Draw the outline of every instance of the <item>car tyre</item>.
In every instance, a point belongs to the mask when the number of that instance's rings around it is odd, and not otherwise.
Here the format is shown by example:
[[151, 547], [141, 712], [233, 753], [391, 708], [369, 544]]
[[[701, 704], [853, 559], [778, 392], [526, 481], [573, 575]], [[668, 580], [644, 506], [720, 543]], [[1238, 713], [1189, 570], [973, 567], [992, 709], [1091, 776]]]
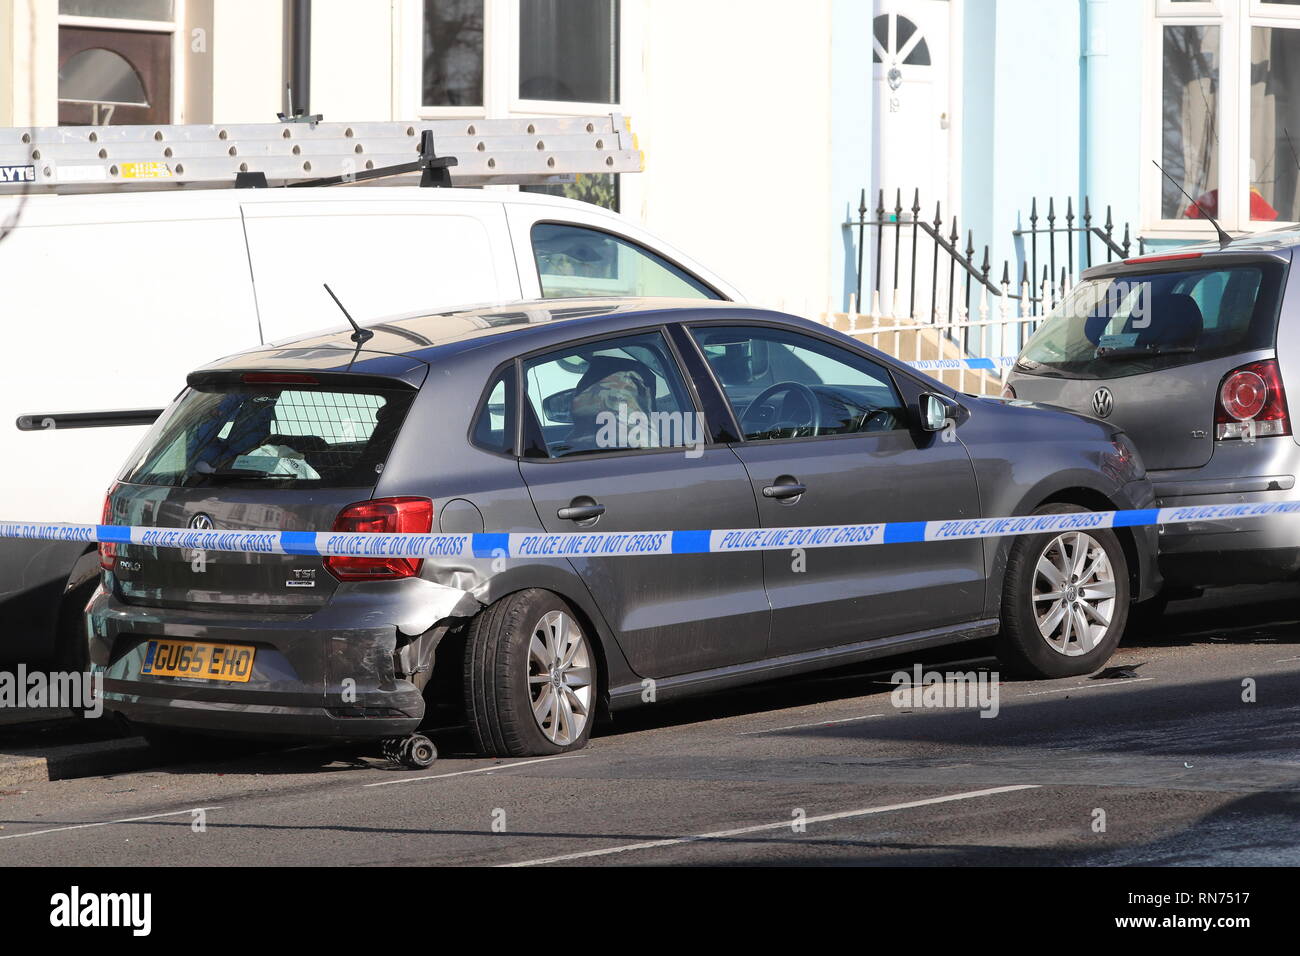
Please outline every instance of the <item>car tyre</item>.
[[[1009, 553], [1004, 580], [1000, 632], [996, 641], [997, 655], [1004, 668], [1014, 674], [1039, 679], [1053, 679], [1090, 673], [1101, 668], [1112, 654], [1125, 629], [1129, 605], [1129, 575], [1123, 547], [1112, 529], [1090, 528], [1020, 536], [1015, 539]], [[1033, 514], [1085, 513], [1089, 510], [1072, 504], [1052, 504], [1039, 507]]]
[[582, 748], [588, 741], [595, 718], [597, 663], [593, 637], [585, 632], [572, 608], [555, 593], [529, 588], [504, 597], [481, 612], [468, 626], [464, 659], [464, 687], [467, 722], [476, 749], [485, 755], [522, 757], [558, 754]]

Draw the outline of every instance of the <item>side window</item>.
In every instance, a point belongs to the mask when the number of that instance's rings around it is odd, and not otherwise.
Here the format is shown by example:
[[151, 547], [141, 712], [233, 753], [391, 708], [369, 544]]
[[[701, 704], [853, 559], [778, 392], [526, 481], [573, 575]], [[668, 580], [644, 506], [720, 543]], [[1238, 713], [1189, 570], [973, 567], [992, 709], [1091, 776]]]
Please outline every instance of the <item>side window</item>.
[[592, 297], [660, 297], [718, 299], [718, 295], [701, 281], [649, 251], [629, 241], [598, 230], [557, 223], [537, 223], [530, 232], [543, 298]]
[[907, 427], [902, 401], [886, 369], [864, 357], [809, 336], [777, 329], [754, 327], [707, 326], [691, 329], [735, 413], [746, 441], [890, 431]]
[[477, 418], [473, 426], [472, 439], [474, 444], [486, 450], [510, 455], [514, 455], [515, 424], [515, 372], [513, 363], [502, 370], [489, 385]]
[[530, 431], [529, 456], [557, 458], [594, 452], [663, 447], [694, 447], [703, 443], [703, 425], [691, 402], [679, 370], [661, 333], [652, 332], [574, 345], [527, 361], [523, 367]]

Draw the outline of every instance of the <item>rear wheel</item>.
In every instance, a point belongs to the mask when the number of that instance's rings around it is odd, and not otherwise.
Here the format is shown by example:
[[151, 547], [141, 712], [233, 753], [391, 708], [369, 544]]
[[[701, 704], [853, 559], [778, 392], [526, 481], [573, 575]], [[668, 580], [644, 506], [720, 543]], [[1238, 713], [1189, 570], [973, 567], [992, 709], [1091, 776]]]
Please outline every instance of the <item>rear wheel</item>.
[[[1050, 679], [1089, 673], [1099, 669], [1112, 654], [1124, 631], [1129, 605], [1129, 576], [1123, 548], [1111, 529], [1091, 528], [1022, 536], [1015, 541], [1009, 554], [1003, 590], [1002, 628], [997, 641], [998, 658], [1009, 670], [1029, 677]], [[1040, 507], [1034, 514], [1087, 512], [1076, 505], [1058, 504]]]
[[479, 752], [495, 756], [551, 755], [582, 748], [589, 739], [596, 709], [596, 657], [591, 637], [584, 632], [571, 608], [559, 596], [545, 590], [529, 589], [504, 597], [479, 614], [468, 627], [464, 664], [464, 690], [469, 729]]

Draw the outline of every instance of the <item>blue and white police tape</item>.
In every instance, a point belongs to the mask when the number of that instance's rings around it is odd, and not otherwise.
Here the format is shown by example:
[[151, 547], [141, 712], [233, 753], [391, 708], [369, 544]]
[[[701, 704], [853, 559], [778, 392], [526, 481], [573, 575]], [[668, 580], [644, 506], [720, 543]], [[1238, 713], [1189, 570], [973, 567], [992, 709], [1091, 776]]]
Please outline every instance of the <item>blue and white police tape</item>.
[[1283, 502], [1201, 506], [887, 523], [707, 530], [600, 531], [399, 534], [255, 530], [206, 530], [85, 524], [0, 522], [0, 538], [115, 544], [202, 551], [297, 555], [423, 558], [592, 558], [848, 547], [999, 537], [1062, 531], [1245, 520], [1280, 515], [1300, 515], [1300, 500]]
[[908, 361], [903, 364], [922, 371], [939, 371], [951, 369], [959, 369], [993, 371], [1005, 370], [1015, 364], [1016, 355], [981, 358], [954, 358]]

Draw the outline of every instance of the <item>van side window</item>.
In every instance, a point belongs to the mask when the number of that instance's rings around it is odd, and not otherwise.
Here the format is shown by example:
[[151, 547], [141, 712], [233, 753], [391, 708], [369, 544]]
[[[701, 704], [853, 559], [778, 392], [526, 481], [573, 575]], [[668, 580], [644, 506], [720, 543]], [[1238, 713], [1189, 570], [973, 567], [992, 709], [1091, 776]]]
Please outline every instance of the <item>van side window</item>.
[[592, 297], [658, 297], [716, 299], [721, 297], [700, 280], [651, 252], [625, 239], [594, 229], [559, 223], [537, 223], [530, 232], [543, 298]]
[[514, 455], [515, 422], [515, 371], [512, 363], [501, 371], [488, 386], [485, 399], [482, 404], [472, 432], [472, 443], [486, 450], [507, 455]]

